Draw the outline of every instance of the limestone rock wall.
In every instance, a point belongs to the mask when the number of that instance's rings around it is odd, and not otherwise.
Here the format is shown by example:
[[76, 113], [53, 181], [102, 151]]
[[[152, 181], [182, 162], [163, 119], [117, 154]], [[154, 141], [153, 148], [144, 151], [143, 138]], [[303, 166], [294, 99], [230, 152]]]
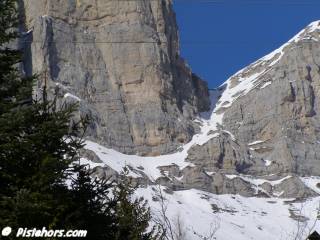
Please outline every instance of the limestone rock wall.
[[320, 61], [320, 22], [314, 22], [276, 52], [257, 61], [235, 75], [228, 80], [228, 90], [221, 89], [221, 95], [225, 91], [230, 91], [245, 81], [251, 82], [244, 88], [238, 90], [231, 105], [228, 101], [218, 103], [219, 108], [215, 110], [223, 115], [223, 122], [219, 128], [220, 133], [218, 137], [212, 139], [202, 146], [196, 145], [189, 152], [188, 160], [210, 171], [220, 171], [228, 173], [241, 173], [259, 176], [277, 174], [320, 175]]
[[210, 105], [206, 83], [192, 73], [190, 69], [180, 56], [178, 30], [171, 0], [158, 0], [154, 1], [144, 0], [135, 1], [125, 0], [116, 1], [112, 0], [22, 0], [20, 8], [25, 16], [25, 29], [27, 42], [25, 40], [26, 58], [25, 71], [30, 74], [36, 73], [42, 76], [38, 86], [40, 89], [46, 79], [50, 91], [57, 92], [64, 100], [79, 101], [81, 114], [87, 114], [92, 120], [87, 133], [88, 137], [107, 146], [128, 154], [157, 155], [174, 151], [178, 146], [189, 141], [198, 128], [192, 121], [199, 111], [206, 111]]

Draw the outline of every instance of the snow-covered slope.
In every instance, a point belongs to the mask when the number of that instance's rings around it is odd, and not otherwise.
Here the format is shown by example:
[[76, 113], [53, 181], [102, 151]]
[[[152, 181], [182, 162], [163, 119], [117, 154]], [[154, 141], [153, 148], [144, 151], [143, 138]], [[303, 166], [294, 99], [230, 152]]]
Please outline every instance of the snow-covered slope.
[[[177, 219], [179, 216], [183, 229], [186, 233], [186, 239], [205, 239], [213, 234], [211, 239], [227, 240], [234, 239], [240, 240], [255, 239], [268, 240], [273, 239], [277, 240], [298, 239], [302, 239], [309, 234], [311, 230], [316, 230], [320, 231], [320, 222], [317, 218], [320, 211], [320, 197], [307, 199], [302, 202], [296, 202], [292, 199], [271, 198], [245, 197], [238, 195], [218, 195], [194, 189], [179, 191], [175, 191], [171, 194], [166, 193], [165, 188], [161, 187], [167, 209], [166, 214], [175, 230]], [[95, 152], [103, 162], [101, 163], [94, 163], [82, 158], [82, 163], [88, 163], [93, 167], [99, 166], [103, 167], [107, 165], [120, 173], [125, 165], [129, 166], [137, 171], [130, 171], [131, 177], [141, 177], [138, 172], [141, 171], [154, 181], [162, 175], [158, 167], [164, 165], [177, 164], [181, 169], [189, 165], [183, 159], [186, 153], [184, 151], [171, 155], [156, 157], [142, 157], [125, 155], [92, 142], [87, 141], [86, 148]], [[159, 194], [159, 185], [153, 185], [145, 188], [139, 188], [136, 193], [137, 197], [141, 196], [148, 200], [150, 206], [154, 217], [161, 218], [161, 202], [157, 197]], [[273, 181], [249, 176], [227, 175], [228, 178], [240, 177], [246, 181], [249, 182], [257, 187], [264, 183], [269, 183], [274, 186], [291, 177], [287, 176], [279, 180]], [[302, 181], [309, 187], [320, 194], [320, 188], [316, 185], [320, 183], [320, 177], [302, 177]], [[293, 219], [295, 217], [299, 218], [300, 214], [304, 222]]]
[[[183, 191], [177, 191], [172, 194], [167, 194], [163, 191], [165, 202], [167, 209], [166, 213], [175, 228], [178, 216], [181, 222], [182, 228], [186, 233], [186, 239], [209, 239], [228, 240], [232, 239], [239, 240], [246, 240], [250, 239], [255, 240], [281, 240], [304, 239], [309, 235], [312, 230], [320, 231], [320, 222], [316, 222], [320, 201], [320, 197], [309, 199], [302, 203], [295, 203], [291, 201], [294, 199], [262, 198], [247, 198], [236, 195], [218, 195], [212, 194], [198, 190], [192, 189]], [[137, 195], [145, 197], [149, 202], [154, 216], [161, 216], [161, 202], [153, 200], [158, 190], [154, 186], [137, 190]], [[289, 216], [301, 216], [306, 217], [306, 222], [300, 222], [293, 219]], [[212, 239], [208, 237], [214, 232]]]

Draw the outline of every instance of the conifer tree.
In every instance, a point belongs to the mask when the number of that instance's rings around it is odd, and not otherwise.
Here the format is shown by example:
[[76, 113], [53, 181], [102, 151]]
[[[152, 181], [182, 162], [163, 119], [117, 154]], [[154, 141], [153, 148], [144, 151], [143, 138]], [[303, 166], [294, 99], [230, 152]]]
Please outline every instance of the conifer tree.
[[117, 186], [113, 191], [113, 196], [117, 204], [115, 209], [117, 220], [117, 226], [114, 240], [128, 239], [137, 240], [147, 239], [158, 238], [156, 226], [155, 225], [149, 233], [145, 231], [149, 226], [150, 218], [151, 220], [150, 210], [148, 207], [147, 203], [143, 198], [139, 198], [133, 199], [134, 193], [136, 188], [130, 180], [128, 176], [129, 172], [128, 168], [124, 168], [124, 169], [118, 181]]
[[93, 239], [114, 239], [117, 219], [114, 210], [117, 204], [116, 200], [111, 197], [111, 191], [114, 185], [106, 180], [94, 178], [94, 179], [90, 176], [90, 172], [87, 166], [83, 165], [74, 165], [74, 176], [72, 179], [71, 188], [69, 196], [69, 205], [66, 212], [63, 225], [71, 229], [75, 227], [82, 229], [86, 229], [88, 232], [88, 238]]
[[[32, 99], [32, 90], [35, 77], [23, 78], [17, 69], [17, 64], [22, 60], [22, 55], [18, 50], [10, 49], [8, 44], [18, 38], [17, 28], [18, 20], [15, 0], [0, 0], [0, 7], [0, 214], [0, 227], [9, 226], [15, 229], [22, 227], [56, 229], [88, 229], [88, 239], [154, 239], [154, 231], [147, 231], [151, 217], [149, 209], [143, 199], [133, 200], [133, 189], [123, 181], [118, 186], [105, 180], [93, 179], [89, 170], [86, 166], [79, 165], [79, 151], [83, 145], [82, 139], [77, 137], [81, 131], [80, 124], [71, 121], [76, 106], [64, 104], [58, 109], [55, 100], [48, 101], [45, 85], [42, 91], [41, 99]], [[67, 185], [68, 180], [71, 184]], [[10, 236], [14, 239], [14, 235]]]

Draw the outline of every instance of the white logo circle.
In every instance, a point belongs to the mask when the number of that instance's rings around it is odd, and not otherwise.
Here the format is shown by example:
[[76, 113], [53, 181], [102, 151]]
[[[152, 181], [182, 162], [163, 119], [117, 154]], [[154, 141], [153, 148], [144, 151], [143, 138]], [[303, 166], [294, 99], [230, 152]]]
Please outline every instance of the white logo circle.
[[11, 227], [8, 226], [8, 227], [3, 228], [2, 232], [2, 236], [9, 236], [12, 230]]

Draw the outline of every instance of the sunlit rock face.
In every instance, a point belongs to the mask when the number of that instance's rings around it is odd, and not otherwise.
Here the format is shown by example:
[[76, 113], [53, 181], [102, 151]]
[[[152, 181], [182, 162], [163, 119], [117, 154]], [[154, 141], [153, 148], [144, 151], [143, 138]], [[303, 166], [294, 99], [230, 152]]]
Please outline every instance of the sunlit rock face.
[[314, 175], [320, 175], [320, 53], [320, 27], [319, 22], [313, 22], [287, 43], [280, 48], [235, 74], [220, 89], [220, 98], [214, 112], [223, 119], [219, 124], [216, 136], [205, 144], [195, 146], [190, 150], [188, 160], [211, 171], [220, 171], [230, 173], [241, 173], [255, 175], [283, 174]]
[[171, 0], [156, 1], [142, 0], [138, 1], [90, 0], [23, 0], [20, 7], [25, 16], [25, 33], [26, 65], [25, 72], [43, 74], [38, 87], [42, 87], [45, 78], [50, 91], [56, 92], [67, 101], [78, 101], [80, 105], [80, 115], [88, 114], [91, 120], [87, 134], [89, 138], [124, 153], [143, 155], [157, 155], [175, 151], [177, 147], [189, 141], [198, 128], [192, 121], [199, 112], [208, 110], [210, 104], [206, 83], [192, 73], [190, 69], [180, 56], [179, 49], [179, 40], [175, 16]]

